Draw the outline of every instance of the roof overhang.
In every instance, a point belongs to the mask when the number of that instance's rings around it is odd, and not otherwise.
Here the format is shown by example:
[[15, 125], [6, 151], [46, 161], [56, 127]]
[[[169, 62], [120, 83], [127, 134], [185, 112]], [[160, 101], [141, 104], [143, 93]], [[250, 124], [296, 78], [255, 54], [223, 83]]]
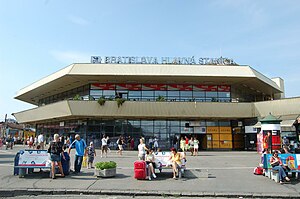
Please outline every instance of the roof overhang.
[[240, 87], [245, 87], [249, 88], [249, 91], [259, 92], [267, 94], [281, 93], [282, 92], [276, 83], [248, 66], [230, 66], [208, 65], [170, 65], [154, 64], [150, 65], [146, 64], [73, 64], [36, 82], [22, 89], [16, 94], [15, 98], [32, 104], [37, 105], [39, 100], [40, 99], [60, 93], [91, 83], [106, 83], [104, 82], [117, 83], [181, 83], [196, 83], [208, 85], [230, 85]]

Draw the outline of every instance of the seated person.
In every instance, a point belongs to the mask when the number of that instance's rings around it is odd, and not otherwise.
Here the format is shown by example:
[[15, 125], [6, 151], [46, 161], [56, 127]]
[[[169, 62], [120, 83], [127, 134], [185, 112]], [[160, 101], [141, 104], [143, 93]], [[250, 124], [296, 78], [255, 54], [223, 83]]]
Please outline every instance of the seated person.
[[176, 177], [178, 173], [179, 170], [178, 170], [181, 166], [181, 157], [180, 153], [177, 153], [177, 150], [174, 148], [172, 148], [171, 151], [172, 154], [169, 159], [170, 161], [171, 159], [173, 171], [173, 179], [176, 179]]
[[278, 156], [278, 151], [275, 150], [273, 153], [273, 155], [270, 160], [271, 165], [273, 170], [275, 170], [279, 172], [279, 177], [280, 183], [281, 185], [283, 183], [283, 179], [287, 180], [285, 181], [290, 181], [290, 180], [287, 176], [284, 169], [285, 169], [285, 167], [282, 163], [281, 159]]
[[155, 158], [153, 152], [153, 150], [148, 150], [146, 153], [145, 160], [148, 167], [149, 180], [151, 180], [151, 176], [152, 174], [153, 178], [157, 178], [156, 177], [154, 170]]

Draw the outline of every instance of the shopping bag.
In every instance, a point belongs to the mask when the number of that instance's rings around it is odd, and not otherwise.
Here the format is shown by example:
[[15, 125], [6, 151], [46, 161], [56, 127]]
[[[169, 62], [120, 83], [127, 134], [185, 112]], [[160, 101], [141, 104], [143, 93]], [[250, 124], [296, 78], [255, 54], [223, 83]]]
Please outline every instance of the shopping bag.
[[87, 156], [83, 156], [83, 160], [82, 165], [83, 168], [87, 168], [88, 162]]

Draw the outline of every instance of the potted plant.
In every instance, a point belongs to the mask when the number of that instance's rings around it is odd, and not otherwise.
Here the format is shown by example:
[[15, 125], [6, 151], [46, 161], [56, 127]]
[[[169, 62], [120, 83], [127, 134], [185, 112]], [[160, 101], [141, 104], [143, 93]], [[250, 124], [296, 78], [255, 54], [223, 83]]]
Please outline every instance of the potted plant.
[[95, 165], [95, 176], [100, 177], [114, 177], [116, 174], [116, 169], [117, 165], [116, 162], [112, 161], [108, 161], [110, 162], [97, 162]]
[[73, 100], [81, 100], [82, 99], [80, 95], [78, 94], [76, 94], [73, 98]]
[[121, 107], [122, 105], [126, 100], [122, 98], [116, 98], [117, 104], [119, 109], [120, 105]]
[[99, 98], [97, 102], [101, 105], [99, 106], [103, 106], [105, 104], [106, 100], [103, 96]]
[[165, 97], [163, 96], [158, 96], [156, 100], [157, 101], [165, 101]]

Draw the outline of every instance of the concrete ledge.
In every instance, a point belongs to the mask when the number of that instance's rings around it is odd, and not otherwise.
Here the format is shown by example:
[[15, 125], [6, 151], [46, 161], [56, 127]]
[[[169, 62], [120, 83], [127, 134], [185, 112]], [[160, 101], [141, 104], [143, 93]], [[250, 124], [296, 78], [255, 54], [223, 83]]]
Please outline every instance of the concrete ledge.
[[291, 198], [300, 199], [300, 194], [271, 194], [273, 193], [268, 194], [248, 193], [241, 193], [235, 192], [237, 193], [215, 192], [181, 192], [159, 191], [146, 191], [140, 190], [142, 191], [132, 190], [91, 190], [69, 189], [0, 189], [0, 197], [12, 197], [26, 195], [33, 195], [37, 196], [42, 195], [111, 195], [134, 196], [151, 196], [174, 197], [187, 197], [192, 198], [199, 197], [204, 198], [208, 197], [221, 198], [237, 198], [241, 197], [246, 198]]

